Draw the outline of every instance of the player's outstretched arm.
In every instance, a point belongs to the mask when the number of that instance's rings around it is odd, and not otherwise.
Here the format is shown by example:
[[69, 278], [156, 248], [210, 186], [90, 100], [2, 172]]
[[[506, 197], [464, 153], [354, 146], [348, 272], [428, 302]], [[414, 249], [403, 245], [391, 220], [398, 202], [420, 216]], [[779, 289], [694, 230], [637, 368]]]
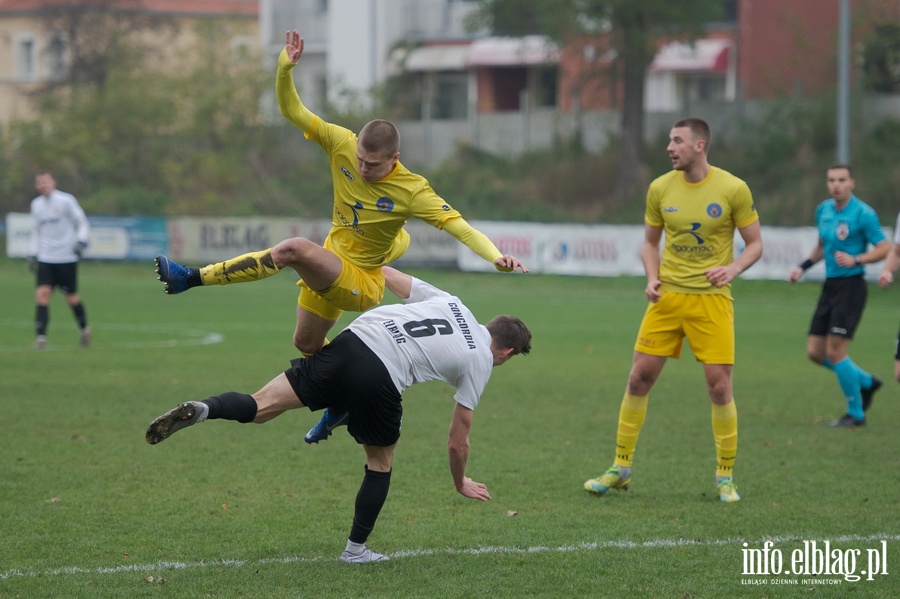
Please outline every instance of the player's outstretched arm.
[[473, 227], [462, 217], [448, 219], [443, 225], [442, 229], [458, 240], [484, 259], [494, 264], [497, 269], [503, 271], [511, 271], [519, 269], [523, 272], [528, 272], [527, 268], [513, 256], [504, 256], [488, 237]]
[[450, 429], [448, 447], [451, 473], [453, 477], [455, 487], [459, 493], [466, 497], [483, 501], [491, 499], [490, 495], [485, 485], [474, 481], [465, 475], [469, 451], [469, 441], [468, 434], [472, 424], [473, 410], [456, 403]]
[[276, 75], [276, 98], [282, 115], [305, 133], [309, 133], [312, 129], [316, 117], [301, 101], [293, 81], [292, 70], [299, 60], [303, 52], [304, 43], [297, 30], [287, 32], [285, 46], [278, 58], [278, 65]]

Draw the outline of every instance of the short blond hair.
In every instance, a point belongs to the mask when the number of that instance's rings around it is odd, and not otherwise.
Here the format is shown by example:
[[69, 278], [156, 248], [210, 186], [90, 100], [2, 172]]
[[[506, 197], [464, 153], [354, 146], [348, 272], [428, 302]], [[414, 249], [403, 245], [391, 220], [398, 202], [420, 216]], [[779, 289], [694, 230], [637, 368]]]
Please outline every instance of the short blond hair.
[[395, 125], [389, 121], [380, 119], [376, 119], [366, 124], [359, 133], [359, 143], [365, 151], [384, 156], [385, 157], [391, 157], [398, 153], [400, 148], [400, 135]]

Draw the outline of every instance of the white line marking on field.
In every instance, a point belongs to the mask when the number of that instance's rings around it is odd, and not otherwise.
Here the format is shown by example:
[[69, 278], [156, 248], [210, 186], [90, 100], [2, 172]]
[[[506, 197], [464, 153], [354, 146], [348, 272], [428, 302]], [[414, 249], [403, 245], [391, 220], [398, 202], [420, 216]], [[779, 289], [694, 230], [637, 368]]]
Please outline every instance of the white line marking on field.
[[[223, 342], [225, 338], [223, 333], [194, 329], [184, 325], [169, 324], [163, 325], [148, 325], [103, 323], [92, 327], [94, 329], [93, 350], [127, 350], [182, 347], [217, 344]], [[78, 344], [78, 338], [76, 329], [64, 330], [60, 327], [60, 332], [50, 335], [48, 346], [41, 352], [83, 351]], [[0, 353], [11, 353], [34, 352], [29, 345], [0, 345]], [[26, 325], [18, 321], [0, 320], [0, 326], [7, 328], [22, 328]], [[112, 338], [121, 338], [123, 332], [132, 337], [129, 341], [107, 341], [111, 337], [104, 333], [113, 332]], [[64, 340], [54, 344], [53, 339]]]
[[[457, 549], [449, 548], [403, 550], [388, 554], [393, 559], [397, 559], [445, 555], [522, 554], [530, 554], [554, 552], [558, 553], [610, 549], [669, 548], [692, 546], [711, 546], [734, 545], [738, 547], [748, 540], [739, 538], [725, 539], [690, 539], [678, 538], [643, 541], [617, 540], [581, 543], [574, 545], [552, 547], [548, 546], [516, 547], [493, 546]], [[162, 561], [151, 564], [138, 564], [90, 568], [72, 566], [39, 571], [14, 569], [0, 572], [0, 580], [23, 577], [82, 574], [111, 574], [133, 572], [155, 572], [169, 570], [184, 570], [214, 567], [276, 564], [309, 563], [328, 561], [337, 561], [337, 557], [311, 557], [290, 556], [281, 558], [266, 558], [254, 560], [228, 559], [191, 562]], [[900, 535], [892, 534], [848, 535], [826, 539], [833, 543], [877, 541], [900, 541]], [[813, 537], [798, 535], [766, 537], [753, 542], [758, 545], [770, 540], [774, 543], [801, 542]]]

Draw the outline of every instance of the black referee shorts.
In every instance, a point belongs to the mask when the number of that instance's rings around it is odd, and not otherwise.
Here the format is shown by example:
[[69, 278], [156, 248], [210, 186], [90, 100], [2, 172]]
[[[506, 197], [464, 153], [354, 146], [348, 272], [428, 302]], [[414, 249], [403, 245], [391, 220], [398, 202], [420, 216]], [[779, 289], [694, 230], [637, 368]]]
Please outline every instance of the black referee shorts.
[[809, 330], [809, 335], [819, 336], [836, 335], [852, 339], [856, 329], [861, 319], [867, 300], [867, 284], [862, 275], [849, 277], [829, 278], [825, 280]]
[[313, 411], [329, 408], [336, 413], [349, 412], [348, 430], [358, 443], [373, 446], [390, 446], [399, 440], [402, 415], [402, 398], [381, 359], [351, 331], [345, 330], [318, 352], [307, 358], [291, 360], [291, 368], [285, 371], [285, 375], [300, 400]]

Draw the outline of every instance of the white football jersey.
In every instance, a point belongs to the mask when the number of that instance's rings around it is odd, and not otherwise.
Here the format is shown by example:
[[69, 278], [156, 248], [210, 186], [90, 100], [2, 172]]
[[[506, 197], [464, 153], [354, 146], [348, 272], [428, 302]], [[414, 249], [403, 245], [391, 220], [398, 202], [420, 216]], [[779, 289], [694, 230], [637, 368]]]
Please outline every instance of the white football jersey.
[[492, 372], [493, 360], [490, 334], [458, 298], [413, 277], [411, 293], [405, 304], [382, 305], [360, 315], [347, 327], [382, 359], [400, 393], [413, 384], [433, 380], [441, 380], [457, 388], [454, 400], [471, 410], [476, 407]]
[[77, 241], [88, 242], [89, 228], [87, 217], [73, 195], [55, 189], [48, 197], [41, 195], [32, 200], [30, 210], [33, 221], [31, 240], [31, 255], [36, 257], [40, 262], [61, 264], [76, 262], [78, 258], [74, 251]]

